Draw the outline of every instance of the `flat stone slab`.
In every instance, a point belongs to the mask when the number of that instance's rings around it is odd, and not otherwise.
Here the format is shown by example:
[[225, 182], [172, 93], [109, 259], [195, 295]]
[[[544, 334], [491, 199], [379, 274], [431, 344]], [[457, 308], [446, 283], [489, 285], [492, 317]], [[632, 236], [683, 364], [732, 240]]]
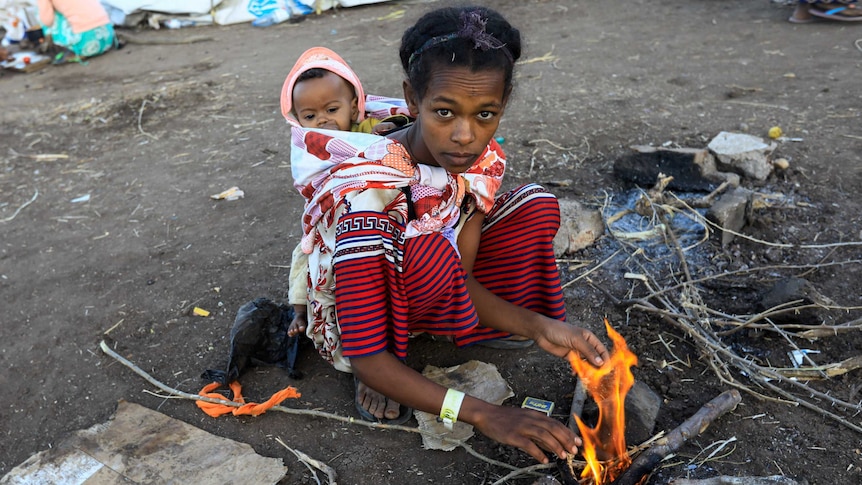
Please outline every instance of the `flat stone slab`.
[[54, 448], [37, 453], [13, 469], [0, 480], [0, 485], [100, 485], [158, 483], [216, 484], [223, 483], [275, 484], [286, 475], [287, 468], [280, 459], [260, 456], [247, 444], [216, 436], [190, 425], [134, 403], [120, 401], [114, 417], [109, 421], [77, 432]]
[[777, 145], [755, 136], [739, 133], [721, 132], [708, 144], [708, 148], [715, 156], [717, 160], [717, 166], [721, 169], [728, 169], [741, 174], [745, 177], [761, 181], [765, 180], [771, 173], [773, 168], [770, 158]]

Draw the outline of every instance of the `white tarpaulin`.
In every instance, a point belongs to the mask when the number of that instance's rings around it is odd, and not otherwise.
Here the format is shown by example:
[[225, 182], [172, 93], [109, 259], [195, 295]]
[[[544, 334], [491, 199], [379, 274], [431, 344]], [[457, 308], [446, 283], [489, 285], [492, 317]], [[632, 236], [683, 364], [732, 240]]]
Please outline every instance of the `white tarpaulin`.
[[174, 0], [102, 0], [103, 3], [119, 9], [127, 15], [139, 11], [146, 11], [164, 13], [190, 15], [195, 15], [208, 14], [222, 3], [222, 0], [185, 0], [181, 2]]
[[144, 12], [173, 15], [180, 17], [190, 17], [202, 23], [213, 23], [221, 25], [225, 25], [248, 22], [264, 16], [279, 8], [286, 8], [295, 16], [308, 14], [317, 11], [324, 11], [336, 7], [351, 7], [360, 5], [385, 2], [394, 0], [188, 0], [181, 2], [174, 0], [102, 0], [102, 3], [115, 8], [127, 15]]

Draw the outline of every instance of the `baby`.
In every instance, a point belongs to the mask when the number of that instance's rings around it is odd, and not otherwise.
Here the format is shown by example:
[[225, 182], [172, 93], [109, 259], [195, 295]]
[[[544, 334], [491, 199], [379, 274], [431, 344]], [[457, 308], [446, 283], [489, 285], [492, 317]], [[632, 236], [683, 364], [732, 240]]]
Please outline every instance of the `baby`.
[[332, 51], [323, 47], [313, 47], [304, 52], [296, 62], [284, 83], [281, 94], [281, 103], [282, 113], [288, 121], [296, 122], [302, 127], [378, 134], [382, 134], [409, 122], [406, 106], [393, 107], [383, 119], [371, 116], [366, 111], [366, 103], [373, 103], [381, 99], [392, 99], [373, 96], [367, 98], [358, 77], [342, 58]]
[[[284, 82], [281, 93], [281, 111], [287, 121], [308, 128], [367, 133], [381, 135], [410, 122], [409, 112], [403, 100], [370, 95], [366, 95], [357, 75], [339, 55], [325, 47], [313, 47], [304, 52], [296, 62]], [[289, 328], [289, 335], [293, 336], [304, 330], [307, 317], [307, 295], [306, 290], [308, 267], [308, 257], [297, 244], [292, 255], [288, 301], [295, 309], [295, 316]]]

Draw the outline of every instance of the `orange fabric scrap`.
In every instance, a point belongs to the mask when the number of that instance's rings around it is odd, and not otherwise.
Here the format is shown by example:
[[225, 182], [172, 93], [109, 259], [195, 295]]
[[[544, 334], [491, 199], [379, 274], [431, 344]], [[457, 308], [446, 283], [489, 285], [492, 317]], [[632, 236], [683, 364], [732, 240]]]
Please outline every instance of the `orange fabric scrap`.
[[208, 415], [215, 418], [226, 414], [259, 416], [274, 406], [289, 398], [298, 398], [302, 396], [294, 387], [290, 386], [277, 392], [269, 399], [263, 403], [246, 403], [241, 393], [241, 384], [237, 381], [233, 381], [229, 385], [234, 397], [232, 402], [219, 393], [211, 392], [220, 387], [219, 383], [215, 382], [208, 384], [200, 391], [199, 395], [210, 398], [217, 399], [227, 402], [242, 404], [242, 406], [234, 406], [226, 404], [220, 404], [197, 400], [196, 405]]

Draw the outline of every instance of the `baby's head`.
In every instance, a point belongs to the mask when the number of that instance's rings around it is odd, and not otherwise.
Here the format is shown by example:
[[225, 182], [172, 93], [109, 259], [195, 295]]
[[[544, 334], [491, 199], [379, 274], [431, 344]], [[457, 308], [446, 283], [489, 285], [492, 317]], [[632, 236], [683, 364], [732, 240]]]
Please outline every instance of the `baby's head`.
[[332, 72], [322, 68], [313, 68], [303, 72], [298, 76], [294, 85], [292, 96], [293, 113], [300, 125], [306, 128], [318, 128], [345, 131], [349, 131], [358, 114], [358, 98], [353, 87], [347, 80]]
[[323, 47], [313, 47], [302, 54], [295, 64], [286, 79], [281, 91], [281, 110], [284, 117], [290, 122], [306, 128], [319, 128], [346, 131], [350, 131], [353, 124], [362, 121], [365, 116], [365, 94], [357, 75], [342, 58], [332, 51]]

